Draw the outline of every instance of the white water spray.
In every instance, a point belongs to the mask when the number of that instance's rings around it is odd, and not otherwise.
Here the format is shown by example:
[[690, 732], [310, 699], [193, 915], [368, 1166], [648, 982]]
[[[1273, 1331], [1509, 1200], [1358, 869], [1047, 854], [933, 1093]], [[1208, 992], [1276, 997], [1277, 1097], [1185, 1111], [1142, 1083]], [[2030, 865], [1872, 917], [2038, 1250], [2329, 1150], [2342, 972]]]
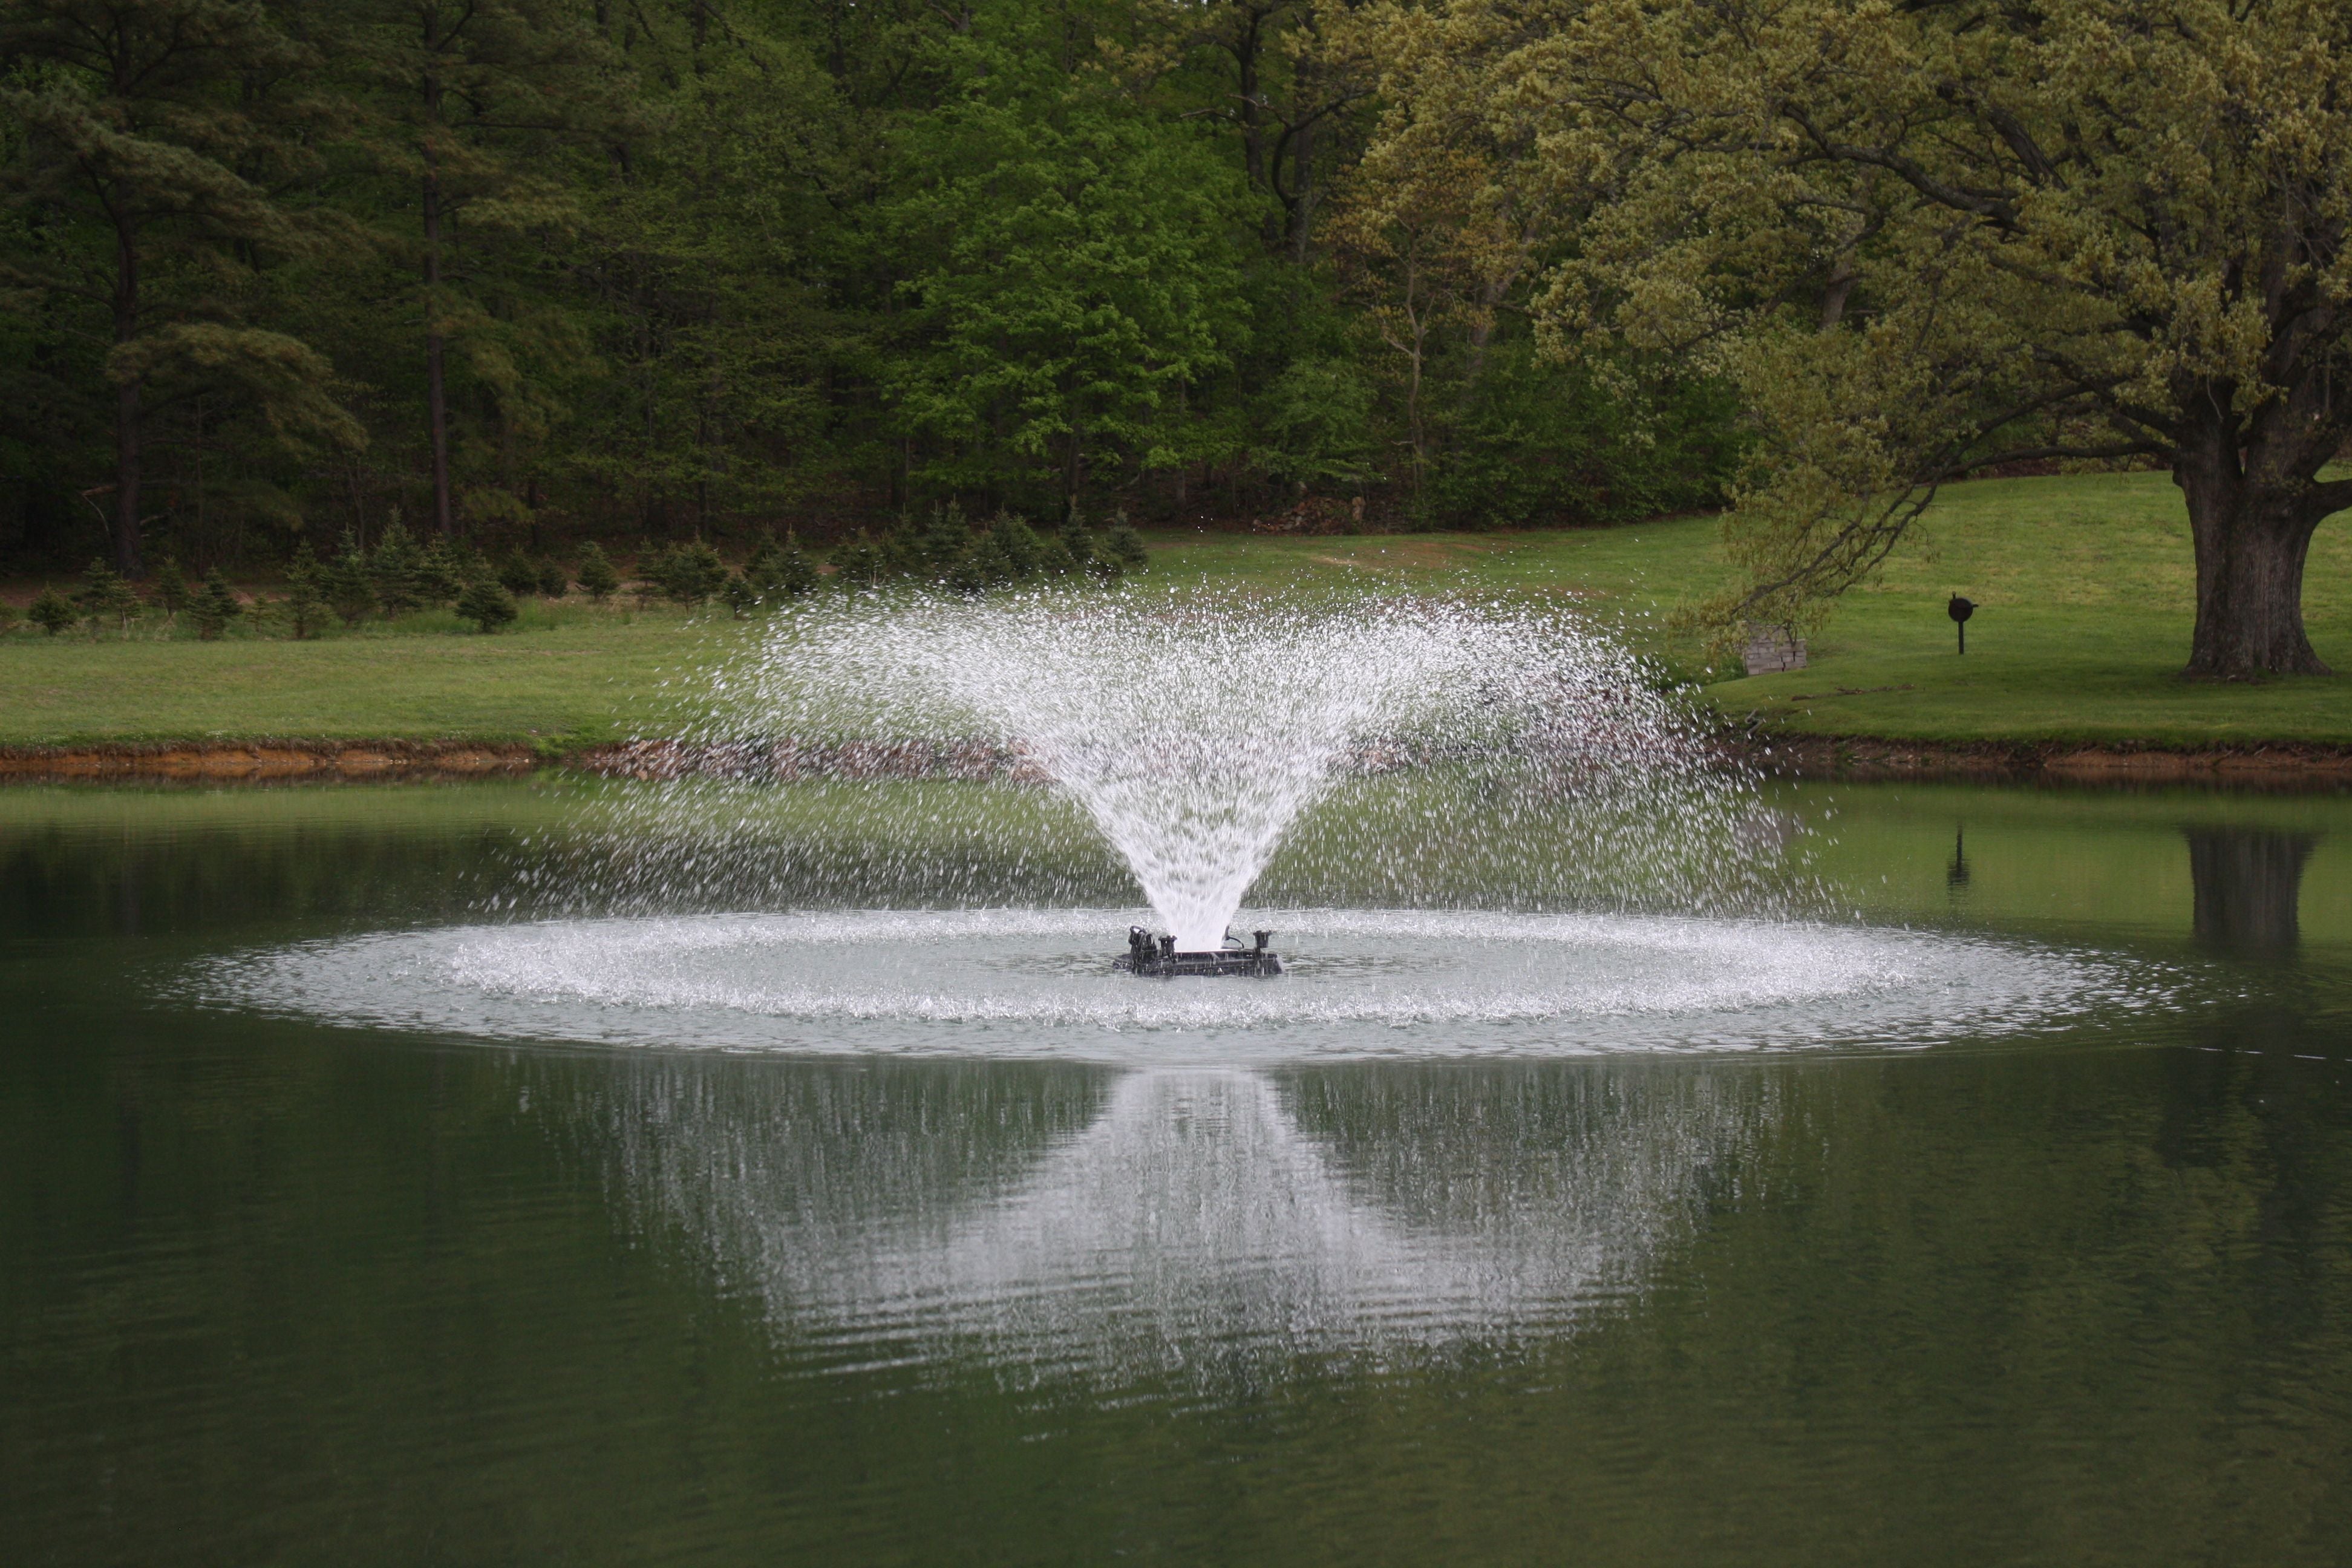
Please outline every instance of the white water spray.
[[[1397, 760], [1480, 762], [1518, 752], [1581, 786], [1696, 778], [1697, 743], [1677, 710], [1643, 684], [1633, 658], [1604, 639], [1556, 617], [1490, 605], [1360, 599], [1320, 606], [1129, 595], [1112, 599], [1045, 595], [974, 604], [937, 600], [781, 617], [752, 659], [722, 685], [728, 724], [772, 736], [820, 722], [914, 735], [983, 734], [1068, 792], [1122, 857], [1181, 951], [1213, 949], [1293, 823], [1346, 775]], [[1665, 790], [1650, 797], [1654, 815], [1673, 816]]]

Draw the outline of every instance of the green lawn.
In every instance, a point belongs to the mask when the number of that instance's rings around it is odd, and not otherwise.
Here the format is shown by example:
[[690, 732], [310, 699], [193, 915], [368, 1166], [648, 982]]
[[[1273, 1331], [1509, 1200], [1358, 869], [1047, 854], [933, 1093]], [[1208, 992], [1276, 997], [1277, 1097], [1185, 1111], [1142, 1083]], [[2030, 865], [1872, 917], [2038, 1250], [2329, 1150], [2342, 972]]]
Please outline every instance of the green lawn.
[[519, 628], [493, 637], [452, 630], [387, 630], [301, 641], [235, 637], [215, 642], [137, 637], [92, 639], [77, 632], [50, 638], [21, 629], [0, 640], [0, 744], [63, 744], [258, 739], [448, 739], [566, 746], [604, 740], [642, 728], [648, 703], [668, 676], [699, 660], [708, 633], [676, 611], [598, 611], [586, 607], [527, 610]]
[[[1709, 694], [1735, 718], [1753, 713], [1779, 727], [1816, 733], [1929, 740], [2079, 741], [2210, 745], [2278, 740], [2352, 743], [2352, 518], [2323, 526], [2311, 551], [2305, 601], [2308, 628], [2319, 655], [2347, 676], [2286, 679], [2251, 687], [2181, 681], [2193, 618], [2193, 567], [2184, 505], [2164, 474], [1988, 480], [1952, 488], [1927, 516], [1928, 538], [1890, 563], [1881, 581], [1849, 594], [1812, 647], [1811, 668], [1722, 683]], [[1962, 658], [1945, 605], [1954, 592], [1979, 603]]]
[[[2191, 564], [2181, 501], [2164, 475], [1992, 480], [1951, 488], [1926, 521], [1924, 537], [1839, 605], [1803, 672], [1718, 681], [1707, 694], [1730, 717], [1813, 733], [1927, 740], [2096, 741], [2184, 744], [2303, 741], [2352, 743], [2352, 675], [2234, 687], [2182, 682], [2191, 616]], [[665, 691], [691, 687], [692, 671], [731, 640], [726, 618], [570, 604], [529, 607], [518, 627], [491, 637], [458, 632], [447, 616], [415, 617], [404, 628], [296, 642], [243, 636], [208, 644], [185, 639], [47, 637], [23, 627], [0, 637], [0, 743], [45, 744], [260, 738], [531, 740], [554, 748], [661, 728]], [[1666, 632], [1667, 612], [1725, 581], [1712, 518], [1686, 518], [1607, 531], [1297, 539], [1168, 531], [1154, 537], [1150, 582], [1232, 592], [1466, 593], [1572, 603], [1688, 673], [1699, 672], [1696, 646]], [[2323, 528], [2312, 555], [2305, 610], [2321, 656], [2352, 672], [2352, 527]], [[1944, 601], [1956, 591], [1980, 602], [1965, 659], [1956, 656]]]

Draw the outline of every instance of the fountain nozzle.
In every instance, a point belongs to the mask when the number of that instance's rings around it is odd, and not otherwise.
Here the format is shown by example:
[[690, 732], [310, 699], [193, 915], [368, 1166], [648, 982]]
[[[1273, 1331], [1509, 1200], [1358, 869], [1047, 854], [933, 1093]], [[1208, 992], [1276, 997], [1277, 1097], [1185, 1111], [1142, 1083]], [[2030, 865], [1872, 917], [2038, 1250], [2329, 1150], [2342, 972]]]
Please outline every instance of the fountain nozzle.
[[1171, 978], [1188, 975], [1265, 977], [1282, 973], [1280, 957], [1269, 949], [1271, 931], [1255, 931], [1255, 947], [1244, 949], [1237, 945], [1207, 952], [1178, 952], [1174, 934], [1156, 935], [1140, 924], [1129, 928], [1128, 953], [1113, 961], [1113, 969], [1146, 977]]

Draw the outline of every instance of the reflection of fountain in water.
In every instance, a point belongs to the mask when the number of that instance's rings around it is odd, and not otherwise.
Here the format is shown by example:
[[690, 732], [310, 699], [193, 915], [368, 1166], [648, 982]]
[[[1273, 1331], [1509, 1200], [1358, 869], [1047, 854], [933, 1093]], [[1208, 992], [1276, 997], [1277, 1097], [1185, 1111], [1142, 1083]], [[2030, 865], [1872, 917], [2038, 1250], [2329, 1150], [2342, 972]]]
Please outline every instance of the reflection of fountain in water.
[[902, 1098], [812, 1076], [824, 1070], [656, 1060], [635, 1069], [603, 1120], [633, 1202], [692, 1241], [730, 1282], [753, 1291], [787, 1337], [857, 1356], [938, 1361], [968, 1352], [1026, 1374], [1076, 1373], [1098, 1380], [1273, 1372], [1288, 1356], [1432, 1353], [1556, 1331], [1641, 1287], [1657, 1253], [1688, 1230], [1720, 1173], [1771, 1119], [1772, 1090], [1761, 1076], [1671, 1069], [1358, 1069], [1284, 1080], [1235, 1072], [1139, 1073], [1095, 1080], [1099, 1099], [1080, 1095], [1073, 1074], [1025, 1079], [998, 1070], [898, 1068]]

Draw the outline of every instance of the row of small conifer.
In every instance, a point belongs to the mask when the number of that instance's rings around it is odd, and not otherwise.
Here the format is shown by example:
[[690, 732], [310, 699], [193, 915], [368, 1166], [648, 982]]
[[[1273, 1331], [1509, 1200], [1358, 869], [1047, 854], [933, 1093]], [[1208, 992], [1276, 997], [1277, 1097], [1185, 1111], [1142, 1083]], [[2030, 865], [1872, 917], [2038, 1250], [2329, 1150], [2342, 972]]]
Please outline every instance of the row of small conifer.
[[[371, 550], [346, 532], [335, 555], [321, 562], [306, 541], [294, 552], [282, 597], [247, 605], [215, 567], [193, 585], [173, 558], [163, 560], [144, 594], [101, 561], [92, 561], [79, 589], [69, 595], [46, 586], [27, 608], [27, 620], [52, 637], [85, 622], [94, 635], [111, 622], [124, 631], [152, 607], [174, 623], [184, 616], [201, 639], [214, 640], [242, 617], [275, 622], [296, 638], [310, 638], [337, 620], [352, 628], [368, 617], [446, 606], [487, 634], [516, 619], [523, 597], [562, 598], [576, 584], [599, 604], [621, 590], [625, 581], [599, 544], [587, 544], [575, 574], [549, 560], [515, 553], [495, 564], [478, 552], [462, 552], [443, 538], [422, 543], [395, 519]], [[1025, 583], [1066, 579], [1109, 584], [1145, 563], [1143, 543], [1121, 518], [1107, 531], [1091, 530], [1075, 512], [1058, 530], [1040, 531], [1016, 516], [1002, 512], [977, 532], [952, 503], [934, 510], [921, 526], [909, 521], [876, 541], [862, 533], [833, 552], [833, 580], [852, 592], [901, 582], [974, 595]], [[827, 580], [818, 563], [788, 534], [781, 544], [771, 532], [735, 570], [702, 541], [647, 549], [639, 555], [635, 587], [641, 605], [658, 596], [688, 606], [721, 599], [739, 617], [816, 592]]]

